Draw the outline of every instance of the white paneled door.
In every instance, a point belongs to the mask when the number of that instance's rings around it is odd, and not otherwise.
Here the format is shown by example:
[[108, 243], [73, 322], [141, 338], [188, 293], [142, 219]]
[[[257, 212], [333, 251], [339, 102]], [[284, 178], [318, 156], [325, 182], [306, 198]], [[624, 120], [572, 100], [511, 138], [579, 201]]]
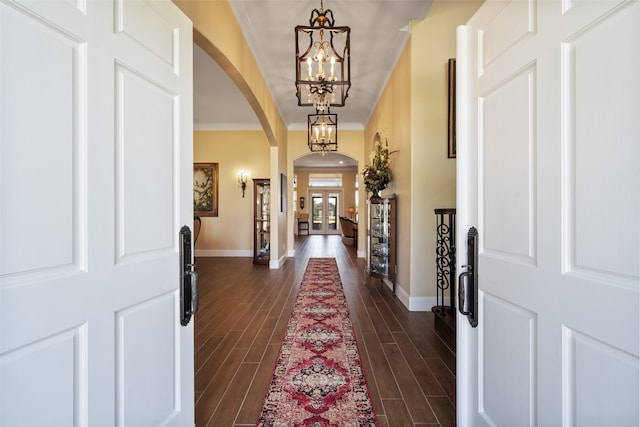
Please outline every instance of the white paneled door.
[[640, 78], [640, 5], [638, 1], [601, 1], [486, 1], [469, 23], [458, 30], [458, 237], [459, 270], [468, 271], [473, 257], [467, 255], [467, 231], [473, 226], [477, 228], [478, 327], [473, 328], [465, 316], [458, 314], [458, 424], [466, 426], [639, 426], [639, 359], [640, 169], [637, 164], [640, 157]]
[[0, 0], [0, 207], [1, 256], [0, 275], [0, 426], [193, 426], [193, 327], [179, 325], [179, 230], [183, 224], [192, 224], [192, 23], [169, 1], [88, 0], [39, 2]]

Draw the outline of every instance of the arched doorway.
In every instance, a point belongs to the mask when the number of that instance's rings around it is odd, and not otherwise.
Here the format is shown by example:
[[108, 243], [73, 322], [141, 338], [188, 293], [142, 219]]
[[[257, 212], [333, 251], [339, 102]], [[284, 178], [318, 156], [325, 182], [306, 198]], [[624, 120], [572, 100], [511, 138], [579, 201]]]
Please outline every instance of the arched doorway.
[[357, 218], [359, 192], [357, 175], [358, 171], [358, 161], [341, 153], [328, 153], [323, 156], [314, 153], [302, 156], [294, 161], [294, 173], [296, 178], [294, 185], [294, 197], [300, 201], [303, 197], [306, 203], [296, 203], [296, 217], [308, 215], [309, 227], [309, 234], [340, 234], [339, 216], [347, 216], [353, 219]]

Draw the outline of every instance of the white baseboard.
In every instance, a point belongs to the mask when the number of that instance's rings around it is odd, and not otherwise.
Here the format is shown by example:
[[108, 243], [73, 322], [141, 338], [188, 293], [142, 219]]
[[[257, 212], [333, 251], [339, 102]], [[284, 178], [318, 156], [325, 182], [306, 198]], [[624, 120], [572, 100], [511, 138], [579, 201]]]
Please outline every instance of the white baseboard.
[[412, 297], [410, 302], [409, 311], [431, 311], [433, 306], [437, 305], [437, 297]]
[[283, 265], [287, 258], [287, 257], [288, 256], [284, 255], [275, 261], [271, 260], [269, 263], [269, 268], [272, 269], [278, 269]]
[[[406, 293], [406, 291], [400, 286], [396, 286], [396, 296], [409, 311], [430, 311], [433, 306], [437, 305], [437, 297], [412, 297]], [[389, 282], [387, 286], [391, 283], [385, 279], [385, 283]]]
[[410, 297], [404, 290], [401, 286], [397, 285], [396, 288], [395, 294], [396, 296], [405, 307], [410, 310], [409, 308], [410, 306]]

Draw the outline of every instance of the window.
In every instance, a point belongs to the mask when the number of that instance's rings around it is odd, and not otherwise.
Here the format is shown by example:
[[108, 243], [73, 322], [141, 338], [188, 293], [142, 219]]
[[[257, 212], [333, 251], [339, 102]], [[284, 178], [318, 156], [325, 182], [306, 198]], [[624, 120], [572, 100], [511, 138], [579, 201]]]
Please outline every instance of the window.
[[342, 187], [342, 174], [338, 173], [309, 173], [309, 187]]

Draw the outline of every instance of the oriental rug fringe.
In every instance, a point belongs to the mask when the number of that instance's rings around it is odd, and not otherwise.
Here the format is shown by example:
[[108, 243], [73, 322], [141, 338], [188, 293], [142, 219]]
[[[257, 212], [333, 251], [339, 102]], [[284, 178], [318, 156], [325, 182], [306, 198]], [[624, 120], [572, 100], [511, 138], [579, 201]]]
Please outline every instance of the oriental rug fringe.
[[306, 269], [281, 348], [274, 372], [257, 426], [377, 426], [376, 420], [364, 374], [335, 258], [311, 258]]

